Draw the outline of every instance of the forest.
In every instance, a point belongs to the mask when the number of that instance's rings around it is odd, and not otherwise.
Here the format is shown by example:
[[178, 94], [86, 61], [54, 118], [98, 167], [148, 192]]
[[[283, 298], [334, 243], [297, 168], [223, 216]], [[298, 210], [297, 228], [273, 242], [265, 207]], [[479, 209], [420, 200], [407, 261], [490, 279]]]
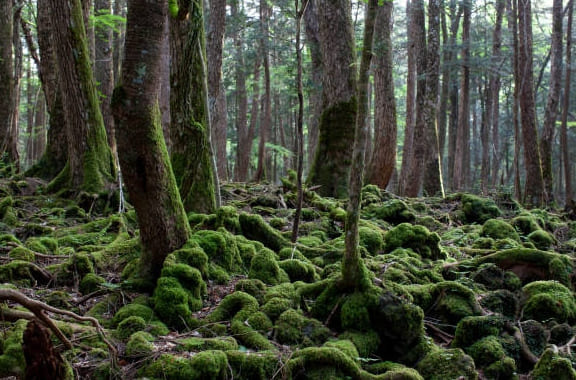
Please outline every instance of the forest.
[[204, 0], [0, 0], [0, 377], [11, 379], [385, 379], [389, 380], [504, 379], [576, 379], [576, 204], [573, 193], [576, 127], [572, 73], [573, 1], [551, 0]]

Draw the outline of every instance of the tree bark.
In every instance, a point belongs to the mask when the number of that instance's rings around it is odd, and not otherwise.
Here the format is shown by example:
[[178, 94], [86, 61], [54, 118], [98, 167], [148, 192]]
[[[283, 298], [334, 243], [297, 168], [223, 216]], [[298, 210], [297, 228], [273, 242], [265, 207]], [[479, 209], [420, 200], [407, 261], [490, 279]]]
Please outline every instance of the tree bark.
[[501, 34], [502, 30], [502, 24], [505, 7], [505, 0], [498, 0], [496, 3], [496, 20], [493, 35], [492, 60], [492, 72], [490, 78], [490, 87], [489, 91], [490, 95], [489, 112], [489, 116], [491, 124], [492, 140], [492, 158], [491, 181], [491, 186], [495, 187], [497, 183], [501, 157], [500, 150], [499, 122], [500, 106], [499, 98], [501, 83], [499, 72], [500, 66], [502, 65], [501, 50], [502, 38]]
[[565, 204], [567, 205], [573, 200], [572, 195], [572, 190], [571, 165], [569, 153], [568, 137], [567, 132], [568, 114], [570, 102], [571, 76], [572, 72], [571, 60], [572, 52], [572, 32], [573, 18], [574, 2], [570, 0], [568, 7], [566, 39], [566, 62], [565, 66], [566, 68], [564, 94], [562, 116], [561, 133], [560, 137], [565, 185]]
[[523, 201], [528, 205], [537, 207], [543, 204], [545, 200], [545, 195], [540, 152], [538, 144], [536, 123], [535, 116], [535, 105], [533, 85], [532, 27], [531, 23], [532, 19], [531, 14], [531, 0], [518, 0], [518, 51], [519, 73], [516, 84], [519, 88], [519, 102], [521, 114], [521, 126], [522, 130], [526, 176], [525, 192]]
[[223, 180], [228, 180], [227, 159], [226, 147], [227, 139], [227, 115], [226, 96], [222, 80], [222, 57], [226, 18], [226, 0], [210, 0], [210, 5], [207, 38], [208, 85], [208, 95], [210, 111], [212, 140], [214, 144], [219, 178]]
[[129, 9], [127, 21], [126, 50], [122, 71], [121, 82], [115, 90], [113, 100], [113, 112], [115, 119], [119, 159], [124, 180], [138, 217], [143, 252], [140, 261], [140, 274], [146, 285], [153, 287], [160, 274], [164, 260], [169, 253], [181, 247], [190, 236], [190, 229], [184, 208], [181, 201], [162, 134], [158, 102], [158, 90], [160, 83], [160, 68], [162, 44], [167, 16], [167, 0], [153, 0], [145, 2], [138, 0], [128, 0]]
[[357, 109], [356, 86], [355, 52], [351, 16], [350, 2], [346, 0], [334, 0], [322, 4], [318, 9], [320, 48], [322, 56], [323, 72], [322, 88], [323, 92], [323, 109], [319, 127], [319, 142], [314, 161], [307, 182], [311, 184], [322, 186], [317, 190], [322, 196], [346, 197], [348, 192], [347, 179], [349, 175], [352, 152], [352, 147], [350, 143], [354, 138], [354, 128]]
[[9, 163], [14, 163], [16, 158], [10, 148], [15, 144], [11, 141], [12, 133], [11, 134], [14, 101], [14, 80], [13, 57], [13, 4], [12, 0], [5, 0], [0, 3], [0, 92], [3, 96], [0, 96], [0, 153], [2, 161]]
[[210, 141], [206, 61], [204, 29], [203, 22], [203, 6], [201, 0], [181, 1], [179, 10], [170, 16], [171, 60], [171, 140], [172, 146], [171, 159], [175, 177], [178, 184], [184, 206], [187, 211], [210, 213], [215, 211], [216, 205], [214, 178]]
[[562, 46], [563, 32], [562, 19], [563, 15], [562, 8], [562, 0], [554, 0], [553, 5], [551, 56], [550, 84], [548, 97], [545, 110], [544, 121], [540, 143], [540, 147], [545, 196], [547, 202], [553, 202], [553, 186], [552, 147], [554, 142], [554, 138], [561, 87], [562, 65]]
[[55, 0], [49, 0], [52, 15], [54, 20], [60, 20], [53, 24], [54, 37], [65, 119], [67, 124], [68, 160], [66, 166], [50, 184], [49, 189], [54, 191], [66, 188], [75, 191], [98, 192], [103, 191], [105, 187], [113, 178], [116, 173], [112, 156], [108, 143], [93, 78], [80, 0], [68, 0], [67, 6], [62, 6], [61, 1]]
[[367, 172], [367, 182], [377, 185], [382, 189], [386, 189], [394, 171], [396, 164], [397, 125], [393, 75], [393, 47], [392, 43], [393, 15], [393, 2], [386, 2], [377, 8], [377, 12], [374, 29], [375, 40], [374, 53], [374, 91], [375, 95], [374, 126], [374, 142], [375, 146]]

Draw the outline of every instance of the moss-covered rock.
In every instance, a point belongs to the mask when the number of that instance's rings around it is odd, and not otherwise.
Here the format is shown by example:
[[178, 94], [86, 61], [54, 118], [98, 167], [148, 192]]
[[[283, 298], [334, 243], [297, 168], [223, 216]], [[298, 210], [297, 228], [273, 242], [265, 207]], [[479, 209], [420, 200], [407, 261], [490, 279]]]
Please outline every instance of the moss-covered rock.
[[215, 228], [223, 227], [232, 233], [238, 233], [241, 231], [238, 212], [236, 208], [232, 206], [221, 206], [216, 212], [216, 221]]
[[237, 350], [239, 346], [236, 340], [232, 337], [201, 338], [197, 337], [191, 337], [189, 338], [185, 338], [177, 341], [177, 349], [183, 351], [192, 351], [219, 350], [225, 351], [232, 350]]
[[288, 277], [278, 264], [275, 253], [268, 249], [262, 249], [252, 258], [250, 266], [249, 278], [258, 279], [269, 285], [275, 285], [288, 280]]
[[549, 343], [557, 345], [563, 345], [567, 343], [571, 339], [574, 334], [573, 328], [567, 323], [563, 323], [559, 324], [555, 324], [550, 330], [550, 334]]
[[376, 226], [371, 227], [361, 226], [359, 229], [359, 242], [360, 246], [365, 248], [369, 254], [375, 255], [379, 253], [382, 249], [384, 245], [384, 241], [382, 231]]
[[165, 276], [158, 279], [156, 288], [154, 289], [153, 300], [154, 310], [160, 319], [170, 327], [178, 329], [194, 328], [197, 324], [191, 315], [192, 311], [199, 310], [202, 306], [202, 300], [195, 297], [194, 293], [184, 288], [177, 278]]
[[489, 219], [495, 218], [501, 215], [502, 213], [494, 201], [487, 198], [482, 198], [478, 196], [470, 194], [458, 194], [453, 198], [460, 198], [461, 202], [461, 209], [465, 222], [470, 223], [483, 223]]
[[523, 213], [514, 218], [510, 222], [523, 236], [527, 236], [533, 232], [542, 229], [539, 221], [533, 216], [528, 213]]
[[463, 378], [473, 380], [477, 379], [478, 375], [472, 358], [464, 353], [461, 349], [448, 349], [446, 350], [436, 350], [429, 353], [416, 367], [419, 373], [425, 378], [431, 380], [439, 380]]
[[219, 228], [218, 231], [204, 230], [198, 231], [193, 235], [192, 239], [197, 241], [198, 243], [211, 260], [226, 270], [235, 273], [240, 273], [242, 270], [243, 261], [234, 236], [224, 228]]
[[286, 311], [280, 315], [275, 325], [275, 333], [277, 341], [283, 344], [306, 346], [318, 345], [326, 341], [330, 335], [330, 330], [324, 326], [321, 322], [315, 319], [303, 316], [301, 312], [292, 309]]
[[427, 228], [417, 225], [413, 225], [406, 223], [402, 223], [386, 233], [384, 239], [385, 248], [386, 252], [391, 252], [397, 248], [409, 248], [419, 254], [422, 258], [434, 260], [442, 259], [446, 258], [446, 254], [441, 249], [439, 245], [440, 239], [437, 233], [430, 233]]
[[409, 223], [413, 223], [415, 220], [415, 215], [404, 201], [397, 199], [393, 199], [388, 201], [387, 201], [380, 205], [372, 204], [366, 208], [365, 207], [364, 213], [367, 217], [379, 219], [386, 221], [392, 224]]
[[114, 328], [118, 326], [120, 322], [131, 316], [136, 316], [140, 317], [147, 322], [151, 322], [154, 318], [154, 312], [149, 306], [137, 303], [131, 303], [120, 308], [114, 315], [111, 321], [111, 326]]
[[367, 358], [371, 357], [376, 354], [381, 343], [379, 335], [374, 330], [362, 331], [358, 331], [350, 330], [343, 333], [338, 337], [341, 339], [349, 340], [354, 343], [360, 357], [363, 358]]
[[520, 241], [519, 236], [515, 229], [507, 222], [501, 219], [489, 219], [483, 224], [481, 232], [482, 236], [488, 237], [496, 240], [499, 239], [511, 239], [516, 241]]
[[498, 337], [506, 324], [506, 320], [500, 316], [472, 316], [461, 319], [456, 328], [454, 340], [452, 342], [452, 347], [466, 348], [483, 338], [490, 336], [494, 336]]
[[301, 260], [295, 259], [289, 259], [278, 262], [279, 267], [287, 273], [289, 277], [291, 282], [299, 281], [308, 282], [314, 282], [318, 277], [315, 269], [313, 265], [307, 262]]
[[287, 240], [276, 230], [268, 225], [261, 216], [243, 213], [239, 215], [239, 220], [242, 232], [245, 237], [249, 239], [259, 241], [269, 248], [276, 252], [288, 245]]
[[550, 281], [537, 281], [526, 285], [523, 289], [524, 294], [527, 300], [524, 305], [523, 314], [525, 319], [534, 319], [542, 322], [550, 319], [554, 319], [559, 323], [567, 322], [572, 323], [576, 321], [576, 304], [573, 293], [566, 287], [558, 282]]
[[556, 244], [556, 240], [551, 234], [546, 231], [542, 230], [537, 230], [532, 232], [528, 235], [528, 239], [537, 249], [542, 250], [546, 250], [551, 249], [552, 245]]
[[235, 285], [235, 291], [241, 291], [246, 293], [256, 298], [259, 304], [263, 303], [265, 292], [266, 294], [266, 286], [261, 280], [255, 279], [240, 279]]
[[553, 349], [547, 349], [542, 355], [536, 364], [531, 374], [533, 380], [546, 380], [550, 379], [561, 380], [572, 380], [576, 379], [576, 371], [573, 369], [572, 364], [569, 358], [565, 358], [555, 353]]
[[515, 294], [510, 291], [505, 289], [501, 289], [490, 292], [484, 295], [480, 300], [480, 305], [484, 308], [494, 313], [502, 314], [504, 316], [513, 320], [517, 314], [519, 310], [519, 302]]
[[19, 260], [23, 261], [34, 262], [35, 260], [35, 255], [33, 251], [27, 248], [22, 246], [18, 246], [10, 250], [9, 255], [9, 257], [15, 260]]
[[153, 345], [154, 337], [150, 333], [143, 331], [137, 331], [130, 336], [126, 345], [126, 355], [132, 357], [138, 357], [147, 356], [151, 354], [154, 350], [154, 343]]
[[189, 358], [180, 357], [168, 354], [164, 354], [138, 372], [140, 376], [150, 378], [180, 380], [191, 379], [189, 380], [212, 379], [225, 379], [228, 369], [228, 362], [227, 355], [221, 351], [203, 351]]
[[2, 337], [1, 343], [0, 366], [0, 375], [5, 377], [10, 376], [14, 376], [23, 377], [26, 366], [24, 355], [22, 349], [23, 334], [28, 322], [25, 320], [18, 320]]
[[240, 351], [226, 351], [226, 353], [231, 370], [231, 377], [240, 380], [267, 380], [272, 379], [278, 368], [278, 358], [276, 354], [272, 352], [260, 352], [256, 354], [252, 353], [248, 354]]
[[124, 340], [128, 339], [132, 334], [138, 331], [142, 331], [146, 328], [147, 324], [145, 320], [141, 317], [137, 316], [129, 316], [120, 322], [117, 329], [116, 334], [120, 340]]
[[496, 336], [491, 335], [481, 339], [473, 344], [473, 345], [466, 349], [466, 351], [474, 360], [475, 364], [479, 367], [485, 367], [505, 357], [505, 352], [501, 344]]
[[93, 273], [89, 273], [84, 276], [80, 282], [79, 287], [79, 291], [83, 294], [87, 294], [98, 290], [101, 284], [105, 283], [105, 279], [102, 277]]

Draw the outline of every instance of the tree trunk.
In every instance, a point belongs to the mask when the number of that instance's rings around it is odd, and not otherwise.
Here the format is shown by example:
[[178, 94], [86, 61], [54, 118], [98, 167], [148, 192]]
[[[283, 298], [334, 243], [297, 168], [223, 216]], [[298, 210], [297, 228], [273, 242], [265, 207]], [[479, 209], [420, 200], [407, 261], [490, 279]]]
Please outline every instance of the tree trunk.
[[566, 70], [562, 116], [561, 135], [560, 137], [565, 185], [565, 205], [569, 204], [572, 200], [572, 190], [571, 165], [569, 153], [567, 130], [568, 114], [570, 102], [571, 76], [572, 71], [571, 67], [572, 43], [572, 30], [574, 2], [570, 0], [568, 8], [566, 39]]
[[[513, 97], [513, 103], [512, 107], [513, 113], [514, 137], [514, 155], [513, 159], [514, 179], [514, 190], [516, 199], [521, 200], [520, 163], [521, 140], [520, 133], [519, 108], [519, 86], [514, 84]], [[508, 18], [508, 24], [513, 40], [513, 60], [514, 82], [518, 83], [522, 80], [519, 76], [519, 62], [518, 58], [519, 54], [518, 49], [518, 35], [517, 0], [507, 0]]]
[[540, 144], [543, 177], [546, 201], [553, 202], [553, 178], [552, 155], [552, 146], [554, 142], [554, 136], [555, 132], [559, 98], [561, 89], [562, 63], [562, 36], [563, 32], [562, 21], [562, 0], [554, 0], [553, 5], [553, 19], [552, 32], [550, 82], [550, 87], [545, 111], [544, 120]]
[[39, 74], [41, 81], [47, 109], [50, 119], [45, 152], [39, 162], [25, 173], [29, 176], [36, 176], [50, 181], [65, 167], [68, 155], [67, 128], [62, 101], [62, 96], [56, 58], [56, 54], [53, 36], [53, 19], [48, 1], [39, 1], [37, 7], [38, 18], [37, 22], [38, 44], [40, 56]]
[[[113, 55], [114, 73], [113, 77], [118, 81], [122, 66], [122, 60], [124, 55], [125, 39], [125, 31], [126, 27], [122, 23], [114, 33], [113, 38]], [[122, 17], [126, 17], [126, 12], [125, 8], [126, 4], [126, 0], [114, 0], [114, 7], [113, 11], [114, 15]]]
[[456, 136], [454, 156], [454, 165], [452, 183], [453, 190], [461, 190], [466, 187], [469, 174], [470, 160], [470, 57], [470, 44], [471, 4], [470, 0], [465, 0], [463, 4], [463, 8], [462, 55], [462, 70], [461, 87], [459, 100], [458, 121]]
[[532, 49], [531, 0], [518, 0], [518, 51], [519, 73], [516, 84], [519, 88], [519, 100], [521, 115], [521, 123], [523, 140], [526, 177], [525, 192], [523, 201], [528, 205], [537, 207], [543, 204], [545, 195], [542, 171], [540, 152], [538, 145], [537, 132], [535, 117], [535, 104], [533, 88], [533, 68]]
[[308, 165], [310, 167], [315, 156], [318, 145], [319, 131], [319, 126], [322, 110], [322, 61], [320, 48], [320, 44], [318, 14], [318, 0], [309, 0], [304, 14], [306, 41], [309, 49], [310, 61], [310, 65], [308, 79], [311, 83], [311, 87], [308, 102], [309, 105], [308, 110], [309, 115], [307, 127], [308, 131], [308, 145], [307, 149], [308, 157]]
[[226, 0], [210, 0], [209, 22], [207, 36], [208, 87], [208, 95], [210, 111], [212, 140], [214, 144], [215, 148], [218, 175], [223, 180], [228, 180], [226, 147], [227, 139], [227, 121], [226, 96], [222, 80], [222, 57], [226, 16]]
[[34, 133], [34, 105], [35, 101], [34, 96], [34, 87], [31, 80], [32, 77], [31, 72], [31, 61], [30, 56], [27, 61], [26, 76], [26, 133], [27, 137], [26, 142], [26, 157], [25, 166], [28, 167], [32, 165], [34, 146], [34, 142], [35, 138]]
[[269, 33], [269, 28], [268, 21], [272, 14], [272, 9], [268, 4], [267, 0], [261, 0], [260, 5], [261, 41], [261, 55], [263, 59], [264, 73], [265, 93], [263, 99], [263, 111], [260, 126], [259, 136], [258, 157], [257, 169], [254, 175], [254, 181], [258, 182], [267, 177], [265, 167], [266, 151], [265, 147], [272, 124], [271, 105], [271, 87], [270, 74], [269, 51], [268, 45]]
[[404, 180], [405, 186], [403, 195], [410, 197], [417, 197], [422, 183], [424, 164], [427, 146], [426, 137], [426, 109], [427, 55], [426, 45], [424, 4], [423, 0], [414, 0], [410, 6], [412, 15], [410, 32], [413, 36], [415, 42], [417, 65], [416, 113], [412, 149], [412, 155], [409, 159], [410, 164], [408, 168], [407, 176]]
[[347, 197], [347, 180], [349, 173], [352, 154], [352, 147], [350, 143], [354, 138], [354, 128], [357, 109], [356, 86], [355, 52], [351, 16], [350, 2], [346, 0], [334, 0], [322, 4], [318, 9], [320, 48], [322, 56], [323, 72], [322, 88], [323, 92], [323, 109], [319, 127], [319, 142], [313, 164], [308, 179], [308, 183], [322, 186], [317, 190], [322, 196]]
[[260, 104], [260, 69], [261, 63], [259, 58], [257, 58], [254, 65], [253, 82], [251, 109], [250, 115], [251, 117], [249, 126], [243, 135], [239, 135], [238, 150], [238, 181], [245, 182], [248, 178], [248, 173], [250, 166], [250, 160], [251, 158], [253, 141], [255, 136], [256, 128], [258, 124]]
[[93, 193], [102, 191], [105, 187], [114, 177], [115, 169], [110, 149], [108, 143], [92, 74], [80, 0], [69, 0], [67, 6], [62, 6], [61, 1], [55, 0], [49, 0], [53, 19], [60, 20], [53, 25], [59, 76], [62, 93], [63, 107], [67, 125], [68, 159], [66, 166], [50, 184], [49, 189], [56, 190], [68, 188], [75, 191], [84, 191]]
[[414, 23], [412, 9], [413, 3], [407, 0], [406, 11], [406, 15], [409, 33], [408, 34], [408, 64], [406, 99], [406, 113], [402, 154], [401, 170], [399, 180], [398, 193], [403, 196], [406, 192], [407, 182], [411, 165], [411, 160], [413, 157], [413, 141], [415, 125], [416, 103], [416, 88], [417, 66], [417, 56], [418, 52], [417, 47], [417, 33], [419, 29]]
[[46, 130], [45, 126], [46, 122], [46, 105], [45, 98], [42, 91], [40, 91], [36, 100], [35, 114], [34, 119], [34, 132], [35, 140], [33, 156], [33, 162], [38, 161], [42, 156], [46, 148]]
[[368, 95], [369, 73], [371, 63], [374, 28], [378, 4], [378, 0], [369, 0], [366, 12], [365, 26], [357, 92], [358, 108], [356, 115], [356, 123], [354, 144], [348, 191], [349, 199], [347, 210], [345, 238], [345, 250], [342, 265], [342, 283], [345, 288], [351, 290], [361, 290], [370, 285], [369, 281], [366, 277], [364, 265], [360, 255], [358, 240], [359, 242], [358, 226], [360, 217], [361, 191], [363, 184], [367, 132], [368, 126], [366, 122], [368, 111]]
[[0, 159], [7, 163], [15, 163], [16, 158], [10, 148], [13, 146], [11, 129], [12, 123], [14, 100], [14, 79], [13, 56], [13, 4], [12, 0], [5, 0], [0, 2], [0, 92], [2, 95], [0, 98]]
[[492, 179], [491, 183], [492, 187], [496, 187], [500, 165], [501, 156], [500, 151], [499, 123], [500, 105], [499, 98], [501, 83], [499, 72], [501, 64], [501, 50], [502, 38], [501, 34], [502, 30], [502, 24], [505, 7], [505, 0], [498, 0], [496, 4], [496, 20], [493, 35], [492, 60], [492, 73], [490, 77], [490, 96], [491, 102], [489, 106], [492, 136], [492, 171], [491, 175]]
[[[107, 134], [108, 142], [114, 155], [116, 152], [116, 147], [114, 135], [114, 122], [110, 106], [114, 85], [113, 54], [112, 44], [113, 40], [113, 28], [104, 25], [103, 27], [95, 31], [95, 60], [94, 65], [95, 79], [98, 86], [99, 93], [101, 94], [100, 103], [103, 119]], [[111, 0], [95, 0], [94, 5], [94, 12], [96, 15], [107, 14], [111, 14], [112, 10], [111, 5]]]
[[382, 189], [386, 189], [396, 165], [397, 126], [393, 76], [393, 47], [392, 42], [393, 16], [393, 2], [386, 2], [377, 8], [374, 33], [376, 39], [374, 49], [374, 91], [375, 95], [374, 126], [374, 142], [375, 146], [367, 172], [367, 182], [378, 186]]
[[437, 113], [439, 89], [440, 59], [440, 0], [429, 0], [428, 14], [428, 33], [427, 48], [426, 71], [426, 95], [424, 107], [424, 119], [426, 132], [426, 148], [423, 179], [423, 188], [426, 194], [430, 196], [440, 195], [444, 198], [444, 191], [439, 143], [439, 135], [437, 123]]
[[115, 120], [119, 159], [124, 180], [138, 217], [143, 252], [140, 261], [140, 274], [146, 285], [153, 287], [160, 274], [164, 260], [169, 253], [181, 247], [190, 236], [190, 229], [184, 208], [181, 201], [162, 134], [158, 102], [158, 89], [160, 85], [160, 68], [162, 44], [167, 16], [167, 0], [155, 0], [144, 2], [137, 0], [128, 0], [129, 9], [127, 21], [126, 50], [120, 83], [114, 92], [113, 109]]
[[206, 62], [203, 20], [202, 1], [195, 0], [172, 14], [170, 18], [171, 60], [171, 140], [172, 146], [171, 159], [175, 177], [179, 187], [185, 210], [203, 213], [214, 212], [216, 206], [214, 176], [212, 169], [212, 155], [210, 143]]

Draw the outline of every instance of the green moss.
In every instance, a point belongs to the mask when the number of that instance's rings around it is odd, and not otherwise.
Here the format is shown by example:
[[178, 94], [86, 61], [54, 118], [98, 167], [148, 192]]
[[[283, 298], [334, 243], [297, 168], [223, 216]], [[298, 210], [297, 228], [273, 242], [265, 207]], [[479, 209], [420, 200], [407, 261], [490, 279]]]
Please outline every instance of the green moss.
[[538, 221], [535, 217], [529, 214], [521, 214], [511, 220], [511, 224], [524, 236], [528, 236], [530, 233], [541, 229], [541, 226]]
[[242, 232], [245, 237], [249, 239], [259, 241], [272, 250], [277, 252], [286, 246], [288, 246], [288, 242], [278, 231], [271, 227], [258, 215], [252, 215], [244, 213], [239, 214], [239, 220]]
[[151, 334], [143, 331], [137, 331], [130, 336], [126, 345], [126, 355], [130, 357], [138, 357], [147, 356], [151, 354], [154, 350], [154, 343], [153, 345], [154, 338]]
[[519, 309], [519, 302], [513, 292], [503, 289], [487, 293], [480, 300], [480, 305], [486, 309], [495, 313], [501, 314], [510, 319], [514, 319]]
[[216, 322], [234, 319], [234, 318], [238, 318], [243, 321], [247, 319], [249, 316], [258, 311], [258, 301], [252, 296], [246, 293], [240, 291], [236, 291], [230, 294], [225, 297], [213, 312], [206, 317], [206, 322]]
[[504, 357], [504, 358], [495, 362], [488, 366], [484, 370], [484, 374], [487, 378], [496, 379], [517, 379], [517, 373], [516, 364], [513, 358], [508, 357]]
[[462, 377], [466, 379], [474, 380], [478, 378], [478, 374], [475, 367], [473, 359], [467, 355], [460, 349], [448, 349], [430, 352], [416, 367], [419, 373], [425, 378], [431, 380], [435, 380], [456, 379]]
[[261, 307], [261, 311], [265, 313], [270, 319], [274, 321], [284, 312], [294, 307], [293, 303], [290, 299], [276, 297], [269, 300]]
[[136, 316], [130, 316], [120, 322], [117, 329], [116, 334], [120, 340], [124, 340], [128, 339], [132, 334], [138, 331], [141, 331], [145, 329], [147, 325], [146, 321], [142, 317]]
[[94, 273], [94, 266], [92, 256], [84, 252], [79, 252], [73, 254], [67, 261], [60, 265], [55, 272], [55, 276], [58, 282], [64, 284], [72, 284], [76, 279], [80, 279], [90, 273]]
[[158, 379], [185, 380], [206, 379], [225, 379], [228, 371], [228, 362], [226, 354], [221, 351], [203, 351], [187, 359], [167, 354], [163, 354], [158, 359], [142, 369], [139, 373], [140, 376]]
[[415, 220], [415, 216], [404, 201], [396, 199], [387, 201], [380, 205], [373, 204], [365, 209], [364, 213], [367, 217], [379, 219], [386, 221], [392, 224], [409, 223], [413, 223]]
[[484, 263], [479, 266], [471, 275], [471, 279], [475, 282], [482, 285], [487, 289], [492, 290], [500, 289], [504, 287], [504, 271], [499, 267], [493, 263]]
[[239, 380], [268, 380], [273, 378], [278, 368], [278, 358], [276, 354], [271, 352], [260, 352], [256, 354], [252, 353], [248, 354], [240, 351], [226, 351], [226, 355], [232, 372], [230, 377]]
[[14, 203], [12, 196], [5, 196], [0, 202], [0, 219], [3, 219], [8, 211], [11, 209]]
[[424, 258], [434, 260], [446, 258], [446, 254], [441, 250], [439, 245], [440, 239], [436, 233], [430, 233], [425, 227], [416, 225], [416, 227], [407, 223], [402, 223], [386, 233], [384, 240], [385, 248], [386, 252], [391, 252], [397, 248], [410, 248]]
[[507, 222], [503, 220], [499, 219], [489, 219], [483, 224], [481, 234], [483, 236], [492, 238], [496, 240], [499, 239], [511, 239], [516, 241], [520, 241], [518, 234], [512, 226]]
[[234, 236], [224, 228], [219, 228], [218, 231], [203, 230], [197, 232], [192, 236], [192, 240], [196, 240], [200, 246], [211, 260], [226, 270], [235, 273], [241, 272], [243, 262]]
[[27, 248], [20, 246], [13, 248], [9, 253], [9, 257], [16, 260], [26, 261], [30, 262], [34, 262], [35, 260], [35, 256], [34, 252]]
[[137, 316], [148, 322], [152, 321], [154, 318], [154, 311], [148, 306], [141, 304], [131, 303], [120, 308], [115, 314], [111, 321], [111, 327], [117, 327], [122, 321], [131, 316]]
[[275, 324], [275, 332], [277, 340], [282, 344], [306, 346], [318, 345], [326, 341], [330, 335], [330, 330], [324, 326], [321, 322], [315, 319], [303, 316], [302, 313], [292, 309], [290, 309], [281, 314]]
[[56, 239], [49, 237], [32, 237], [26, 240], [25, 246], [31, 250], [37, 252], [48, 255], [54, 255], [58, 254], [58, 242]]
[[378, 227], [373, 228], [367, 227], [359, 227], [359, 242], [360, 246], [364, 247], [369, 253], [374, 255], [379, 253], [382, 249], [384, 245], [383, 235]]
[[538, 230], [531, 232], [528, 236], [529, 241], [533, 243], [536, 248], [542, 250], [546, 250], [550, 249], [550, 247], [556, 243], [556, 241], [553, 236], [549, 233], [543, 230]]
[[548, 281], [536, 281], [527, 285], [522, 289], [527, 300], [524, 306], [523, 313], [525, 319], [534, 319], [540, 321], [545, 321], [553, 318], [559, 323], [568, 322], [573, 323], [576, 319], [576, 304], [572, 292], [566, 287], [558, 282]]
[[331, 340], [327, 342], [322, 346], [326, 347], [330, 347], [339, 349], [341, 351], [354, 361], [357, 361], [359, 357], [358, 351], [352, 341], [345, 339], [341, 339], [337, 340]]
[[275, 347], [264, 335], [245, 323], [245, 322], [239, 319], [233, 319], [231, 323], [230, 329], [232, 333], [236, 336], [241, 343], [247, 347], [258, 350], [274, 350]]
[[279, 267], [287, 273], [289, 277], [291, 282], [299, 281], [310, 282], [314, 282], [318, 277], [315, 270], [314, 266], [307, 262], [296, 259], [291, 260], [290, 259], [284, 260], [278, 263]]
[[558, 324], [553, 326], [550, 330], [550, 336], [549, 343], [557, 345], [563, 345], [567, 343], [571, 339], [574, 334], [574, 330], [570, 325], [566, 323]]
[[24, 320], [19, 320], [13, 324], [12, 328], [3, 335], [1, 343], [0, 366], [0, 375], [5, 376], [14, 376], [23, 377], [26, 366], [24, 355], [22, 349], [23, 333], [26, 328], [28, 321]]
[[476, 365], [480, 367], [485, 367], [505, 357], [505, 352], [502, 346], [497, 337], [493, 336], [488, 336], [476, 342], [465, 351], [473, 358]]
[[341, 315], [341, 326], [344, 330], [355, 329], [353, 330], [365, 331], [371, 329], [370, 314], [370, 310], [376, 306], [378, 302], [378, 293], [366, 292], [356, 292], [344, 298], [342, 303], [340, 315]]
[[199, 270], [186, 264], [174, 264], [172, 265], [164, 265], [161, 273], [161, 277], [171, 277], [176, 279], [183, 288], [187, 290], [192, 298], [199, 300], [206, 295], [207, 292], [205, 283]]
[[551, 349], [547, 349], [537, 362], [531, 375], [533, 380], [545, 380], [549, 379], [562, 380], [572, 380], [576, 379], [576, 371], [573, 369], [572, 364], [569, 358], [564, 358], [560, 356]]
[[43, 273], [39, 273], [38, 267], [33, 266], [30, 262], [18, 260], [14, 260], [6, 264], [0, 266], [0, 281], [7, 283], [20, 283], [30, 285], [37, 283], [45, 284], [48, 280]]
[[378, 334], [374, 330], [370, 330], [362, 332], [350, 330], [339, 335], [340, 339], [344, 339], [349, 340], [353, 342], [358, 352], [359, 357], [366, 358], [370, 357], [376, 354], [381, 342]]
[[237, 350], [239, 346], [236, 340], [232, 337], [203, 338], [193, 337], [189, 338], [185, 338], [177, 341], [177, 349], [183, 351], [191, 351], [220, 350], [224, 351], [233, 350]]
[[495, 218], [501, 215], [501, 212], [493, 200], [487, 198], [483, 198], [470, 194], [460, 194], [461, 206], [465, 222], [470, 223], [483, 223], [489, 219]]
[[21, 244], [20, 240], [13, 235], [11, 234], [0, 234], [0, 243], [2, 246], [6, 246], [7, 244], [11, 243], [15, 245], [21, 245]]
[[241, 231], [238, 212], [236, 208], [231, 206], [221, 206], [216, 212], [216, 221], [215, 228], [223, 227], [232, 233], [238, 233]]
[[240, 279], [235, 285], [235, 291], [241, 291], [246, 293], [256, 298], [259, 304], [263, 303], [265, 292], [266, 294], [266, 286], [261, 280], [255, 279]]
[[270, 226], [278, 230], [282, 230], [287, 224], [287, 222], [285, 218], [281, 218], [277, 217], [276, 218], [272, 218], [269, 222]]
[[73, 307], [70, 302], [71, 298], [70, 294], [64, 291], [54, 291], [49, 293], [49, 294], [45, 296], [45, 302], [51, 306], [64, 309]]
[[499, 336], [505, 325], [505, 319], [500, 316], [472, 316], [461, 319], [456, 328], [454, 340], [452, 342], [452, 347], [456, 347], [465, 348], [470, 346], [482, 338], [489, 336]]
[[83, 294], [87, 294], [95, 291], [99, 289], [101, 284], [106, 283], [104, 278], [93, 273], [89, 273], [84, 276], [80, 282], [79, 287], [79, 291]]
[[274, 285], [279, 284], [283, 280], [280, 267], [276, 259], [276, 255], [268, 249], [262, 249], [252, 258], [248, 277], [254, 279], [258, 279], [269, 285]]
[[334, 221], [343, 222], [345, 222], [347, 214], [346, 210], [343, 209], [339, 207], [337, 207], [330, 210], [329, 217], [331, 219]]
[[173, 277], [160, 277], [157, 282], [153, 297], [154, 310], [160, 319], [170, 327], [181, 329], [194, 328], [197, 323], [191, 316], [192, 311], [199, 310], [202, 306], [202, 300], [196, 297], [194, 292], [184, 288], [177, 278]]

